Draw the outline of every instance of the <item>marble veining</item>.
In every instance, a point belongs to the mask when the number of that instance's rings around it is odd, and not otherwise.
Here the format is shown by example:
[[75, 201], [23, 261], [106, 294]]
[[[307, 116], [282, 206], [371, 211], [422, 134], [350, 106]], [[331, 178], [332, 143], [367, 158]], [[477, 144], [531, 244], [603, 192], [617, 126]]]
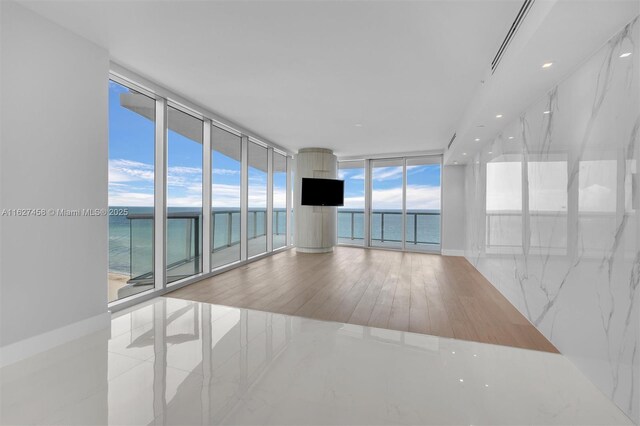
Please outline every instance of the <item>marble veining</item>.
[[640, 187], [637, 174], [640, 155], [639, 25], [637, 16], [572, 74], [558, 83], [541, 99], [505, 127], [497, 138], [486, 145], [467, 167], [467, 258], [537, 327], [636, 423], [640, 423], [638, 389], [640, 385], [638, 345], [640, 329], [638, 286], [640, 279]]
[[66, 425], [123, 424], [236, 424], [319, 425], [426, 424], [555, 425], [578, 424], [624, 425], [632, 422], [563, 355], [419, 334], [322, 321], [169, 298], [157, 298], [114, 315], [110, 331], [100, 332], [23, 361], [0, 369], [0, 424], [62, 424]]

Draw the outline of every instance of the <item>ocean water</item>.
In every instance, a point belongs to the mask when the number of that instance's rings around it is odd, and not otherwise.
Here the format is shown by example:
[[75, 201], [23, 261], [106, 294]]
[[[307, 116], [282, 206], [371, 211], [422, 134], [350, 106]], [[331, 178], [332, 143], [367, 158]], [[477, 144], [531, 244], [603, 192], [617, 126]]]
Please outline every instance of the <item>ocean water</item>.
[[[153, 215], [153, 207], [110, 207], [114, 210], [127, 210], [129, 215], [109, 215], [109, 271], [134, 276], [141, 275], [151, 271], [153, 258], [153, 219], [143, 217]], [[201, 223], [200, 210], [192, 208], [177, 208], [171, 207], [168, 209], [169, 217], [167, 224], [167, 264], [178, 262], [195, 253], [197, 243], [199, 252], [201, 245]], [[240, 209], [217, 208], [213, 210], [212, 222], [214, 250], [240, 243]], [[249, 209], [248, 226], [249, 238], [266, 234], [266, 210]], [[286, 233], [286, 218], [285, 209], [274, 210], [274, 231], [282, 234]], [[194, 217], [184, 218], [180, 216], [197, 216], [197, 223]]]
[[[418, 243], [440, 244], [440, 210], [407, 210], [406, 236], [407, 242], [414, 242], [416, 233]], [[371, 220], [371, 239], [379, 241], [401, 241], [402, 233], [402, 210], [378, 210], [373, 212]], [[364, 232], [364, 214], [363, 210], [347, 209], [338, 209], [338, 238], [343, 239], [349, 239], [362, 240]], [[353, 224], [353, 236], [352, 233], [352, 222]]]
[[[153, 218], [144, 218], [153, 214], [153, 207], [112, 207], [112, 209], [126, 209], [130, 215], [109, 215], [109, 271], [134, 276], [141, 275], [151, 271], [153, 258]], [[182, 260], [196, 252], [196, 244], [201, 245], [201, 218], [197, 209], [183, 208], [169, 208], [169, 219], [167, 225], [167, 258], [168, 264]], [[407, 212], [406, 241], [414, 241], [416, 232], [420, 243], [440, 243], [440, 212], [436, 210], [413, 210]], [[239, 243], [240, 235], [240, 209], [214, 209], [212, 228], [213, 232], [213, 249], [218, 249]], [[400, 241], [402, 234], [402, 216], [399, 210], [374, 211], [372, 218], [372, 236], [373, 240]], [[353, 238], [362, 240], [364, 230], [364, 213], [360, 210], [338, 209], [338, 238], [351, 238], [353, 225]], [[266, 214], [264, 210], [249, 209], [248, 233], [250, 237], [265, 235]], [[286, 231], [286, 215], [284, 209], [276, 209], [274, 213], [274, 231], [283, 235]], [[174, 216], [189, 216], [189, 218], [178, 218]], [[382, 225], [384, 215], [384, 234]]]

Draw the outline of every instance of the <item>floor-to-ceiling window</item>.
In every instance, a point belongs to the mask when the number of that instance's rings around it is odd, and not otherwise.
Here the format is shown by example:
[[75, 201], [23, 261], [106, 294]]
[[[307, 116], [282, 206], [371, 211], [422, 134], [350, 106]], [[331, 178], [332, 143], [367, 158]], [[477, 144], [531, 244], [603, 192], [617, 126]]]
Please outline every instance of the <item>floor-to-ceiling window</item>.
[[[343, 160], [338, 162], [339, 178], [344, 180], [344, 206], [338, 207], [338, 243], [417, 251], [439, 251], [441, 240], [441, 156], [414, 156], [381, 159], [361, 160]], [[368, 219], [369, 236], [366, 232]]]
[[268, 142], [255, 140], [240, 129], [147, 81], [134, 83], [139, 77], [122, 70], [109, 76], [109, 236], [108, 300], [113, 310], [128, 305], [131, 299], [162, 292], [170, 285], [174, 288], [197, 279], [243, 263], [250, 258], [286, 247], [293, 214], [293, 194], [291, 157], [283, 149]]
[[439, 157], [417, 157], [406, 159], [406, 189], [405, 194], [406, 218], [405, 233], [406, 237], [405, 248], [413, 250], [438, 250], [440, 245], [441, 215], [441, 166]]
[[404, 183], [403, 170], [403, 159], [371, 160], [371, 246], [379, 247], [402, 248], [403, 244], [403, 187]]
[[338, 208], [338, 242], [343, 244], [364, 245], [365, 217], [364, 213], [365, 207], [365, 175], [364, 160], [359, 161], [342, 161], [338, 163], [338, 171], [339, 179], [344, 180], [344, 205]]
[[241, 260], [240, 243], [241, 211], [241, 137], [237, 135], [217, 127], [213, 125], [211, 136], [211, 162], [212, 166], [211, 175], [212, 186], [211, 191], [211, 228], [212, 232], [211, 239], [212, 252], [211, 257], [211, 265], [213, 269]]
[[286, 211], [287, 203], [287, 157], [275, 151], [273, 153], [273, 186], [272, 190], [273, 202], [272, 232], [273, 238], [273, 249], [284, 247], [286, 243], [287, 217]]
[[168, 107], [167, 163], [167, 204], [166, 239], [166, 279], [168, 283], [183, 279], [198, 274], [202, 272], [202, 163], [203, 121], [173, 107]]
[[109, 246], [108, 301], [111, 302], [153, 288], [154, 280], [153, 252], [154, 248], [154, 184], [155, 162], [155, 100], [114, 81], [109, 81]]
[[247, 217], [248, 245], [248, 258], [263, 253], [267, 251], [266, 229], [267, 207], [267, 181], [268, 161], [267, 148], [251, 141], [248, 144], [248, 156], [249, 160], [248, 169], [248, 213]]

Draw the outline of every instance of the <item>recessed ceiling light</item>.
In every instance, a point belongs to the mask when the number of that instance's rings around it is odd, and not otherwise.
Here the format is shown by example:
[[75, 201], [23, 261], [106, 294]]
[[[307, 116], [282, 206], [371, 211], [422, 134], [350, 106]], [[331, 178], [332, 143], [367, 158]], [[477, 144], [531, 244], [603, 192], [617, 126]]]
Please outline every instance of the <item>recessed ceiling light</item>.
[[544, 114], [550, 114], [551, 111], [547, 110], [542, 113]]
[[358, 123], [359, 124], [355, 124], [355, 127], [362, 127], [362, 124]]
[[478, 142], [481, 140], [479, 138], [475, 138], [475, 141]]
[[468, 154], [465, 152], [464, 152], [461, 154], [465, 156]]
[[454, 165], [457, 165], [459, 163], [456, 161], [454, 161]]
[[542, 67], [544, 69], [551, 67], [553, 64], [553, 62], [547, 62], [543, 64]]
[[620, 56], [620, 58], [624, 58], [628, 57], [633, 53], [629, 52], [624, 52], [626, 53], [622, 53]]
[[489, 387], [489, 385], [487, 384], [485, 384], [485, 387]]
[[504, 116], [502, 114], [498, 114], [497, 113], [496, 118], [501, 118]]
[[513, 136], [509, 136], [508, 139], [511, 140], [515, 138]]
[[453, 354], [455, 354], [455, 351], [450, 352]]
[[[492, 151], [489, 151], [488, 154], [492, 154]], [[474, 356], [475, 356], [475, 355], [474, 354]]]
[[465, 381], [463, 379], [459, 379], [459, 380], [461, 383]]

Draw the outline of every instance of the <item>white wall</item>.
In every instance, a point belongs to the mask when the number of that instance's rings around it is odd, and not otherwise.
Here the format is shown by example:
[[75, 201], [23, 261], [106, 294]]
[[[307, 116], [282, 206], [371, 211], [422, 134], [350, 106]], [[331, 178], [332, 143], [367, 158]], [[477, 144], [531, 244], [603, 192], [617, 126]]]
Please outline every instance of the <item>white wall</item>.
[[[12, 2], [1, 1], [0, 153], [0, 210], [27, 208], [58, 209], [107, 208], [107, 123], [108, 55], [106, 51]], [[107, 217], [47, 217], [0, 217], [0, 343], [3, 364], [107, 324]]]
[[[637, 17], [572, 74], [506, 126], [495, 140], [485, 145], [467, 167], [466, 186], [467, 258], [565, 355], [571, 360], [636, 423], [640, 423], [640, 285], [640, 228], [638, 170], [640, 162], [640, 100], [639, 96], [640, 24]], [[632, 52], [631, 56], [621, 57], [625, 52]]]
[[456, 255], [463, 256], [465, 247], [465, 170], [464, 166], [454, 166], [442, 166], [442, 226], [441, 249], [443, 255]]

